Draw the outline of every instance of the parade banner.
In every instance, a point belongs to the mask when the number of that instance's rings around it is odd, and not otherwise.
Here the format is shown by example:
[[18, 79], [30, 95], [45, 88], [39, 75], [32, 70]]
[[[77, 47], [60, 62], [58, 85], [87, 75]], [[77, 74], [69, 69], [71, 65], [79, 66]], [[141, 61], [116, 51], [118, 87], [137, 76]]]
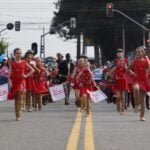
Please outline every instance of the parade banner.
[[8, 92], [8, 84], [2, 84], [4, 85], [0, 85], [0, 102], [5, 101], [7, 100]]
[[95, 69], [93, 71], [93, 80], [101, 80], [102, 78], [103, 70], [99, 68]]
[[95, 103], [97, 103], [102, 101], [108, 98], [107, 97], [105, 94], [106, 93], [104, 93], [99, 89], [100, 90], [92, 91], [88, 91], [88, 92], [90, 95], [91, 100]]
[[61, 85], [56, 85], [52, 87], [49, 87], [49, 90], [53, 101], [59, 101], [64, 99], [65, 97], [64, 89], [63, 84], [59, 84]]

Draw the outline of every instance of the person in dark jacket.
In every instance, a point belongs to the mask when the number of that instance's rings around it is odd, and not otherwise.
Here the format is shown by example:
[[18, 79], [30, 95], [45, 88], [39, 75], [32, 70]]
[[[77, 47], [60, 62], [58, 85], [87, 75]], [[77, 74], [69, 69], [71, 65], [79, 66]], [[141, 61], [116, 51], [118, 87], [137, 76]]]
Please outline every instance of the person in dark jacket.
[[66, 55], [66, 60], [65, 60], [61, 63], [60, 63], [59, 67], [59, 71], [58, 76], [59, 74], [59, 79], [60, 83], [64, 83], [65, 97], [66, 95], [65, 101], [65, 105], [69, 105], [69, 101], [70, 89], [70, 83], [66, 82], [69, 77], [70, 77], [73, 72], [74, 68], [74, 64], [72, 63], [71, 56], [68, 52]]

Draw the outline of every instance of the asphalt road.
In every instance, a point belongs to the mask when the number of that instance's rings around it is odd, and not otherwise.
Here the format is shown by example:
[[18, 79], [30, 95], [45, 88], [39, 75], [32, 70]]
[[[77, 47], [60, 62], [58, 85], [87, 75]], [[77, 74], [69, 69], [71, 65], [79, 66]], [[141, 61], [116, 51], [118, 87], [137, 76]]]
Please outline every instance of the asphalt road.
[[14, 106], [14, 101], [0, 102], [0, 150], [75, 150], [116, 150], [150, 150], [150, 112], [146, 111], [146, 122], [139, 121], [139, 116], [133, 112], [132, 108], [129, 108], [127, 114], [123, 116], [117, 113], [113, 104], [107, 104], [104, 102], [92, 105], [92, 113], [89, 117], [85, 117], [85, 113], [82, 113], [75, 107], [73, 97], [71, 99], [71, 104], [67, 106], [64, 104], [64, 100], [56, 103], [51, 103], [43, 107], [41, 112], [24, 112], [21, 121], [17, 122], [15, 121]]

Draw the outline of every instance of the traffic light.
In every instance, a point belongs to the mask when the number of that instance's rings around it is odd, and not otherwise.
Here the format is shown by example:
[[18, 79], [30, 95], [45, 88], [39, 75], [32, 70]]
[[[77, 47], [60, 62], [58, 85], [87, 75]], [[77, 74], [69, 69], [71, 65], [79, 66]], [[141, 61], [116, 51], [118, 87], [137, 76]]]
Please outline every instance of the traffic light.
[[107, 17], [113, 17], [113, 7], [114, 7], [113, 3], [107, 3], [106, 7], [106, 11]]
[[38, 48], [38, 44], [34, 42], [34, 43], [31, 44], [31, 48], [33, 51], [35, 56], [37, 54]]
[[7, 25], [7, 29], [10, 30], [12, 30], [14, 26], [12, 23], [8, 23]]
[[45, 49], [44, 45], [41, 45], [41, 53], [44, 53], [44, 49]]
[[19, 21], [15, 21], [15, 31], [20, 31], [21, 22]]
[[76, 28], [76, 18], [72, 17], [71, 19], [70, 17], [70, 28]]

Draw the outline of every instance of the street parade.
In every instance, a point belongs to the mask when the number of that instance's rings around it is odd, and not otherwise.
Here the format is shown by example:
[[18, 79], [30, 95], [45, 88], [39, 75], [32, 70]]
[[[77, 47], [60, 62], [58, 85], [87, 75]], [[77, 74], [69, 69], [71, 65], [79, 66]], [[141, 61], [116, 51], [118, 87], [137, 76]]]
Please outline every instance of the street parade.
[[0, 0], [0, 150], [150, 150], [150, 42], [150, 0], [124, 0], [120, 1], [114, 0], [110, 1], [94, 0], [28, 0], [24, 1], [18, 0]]

